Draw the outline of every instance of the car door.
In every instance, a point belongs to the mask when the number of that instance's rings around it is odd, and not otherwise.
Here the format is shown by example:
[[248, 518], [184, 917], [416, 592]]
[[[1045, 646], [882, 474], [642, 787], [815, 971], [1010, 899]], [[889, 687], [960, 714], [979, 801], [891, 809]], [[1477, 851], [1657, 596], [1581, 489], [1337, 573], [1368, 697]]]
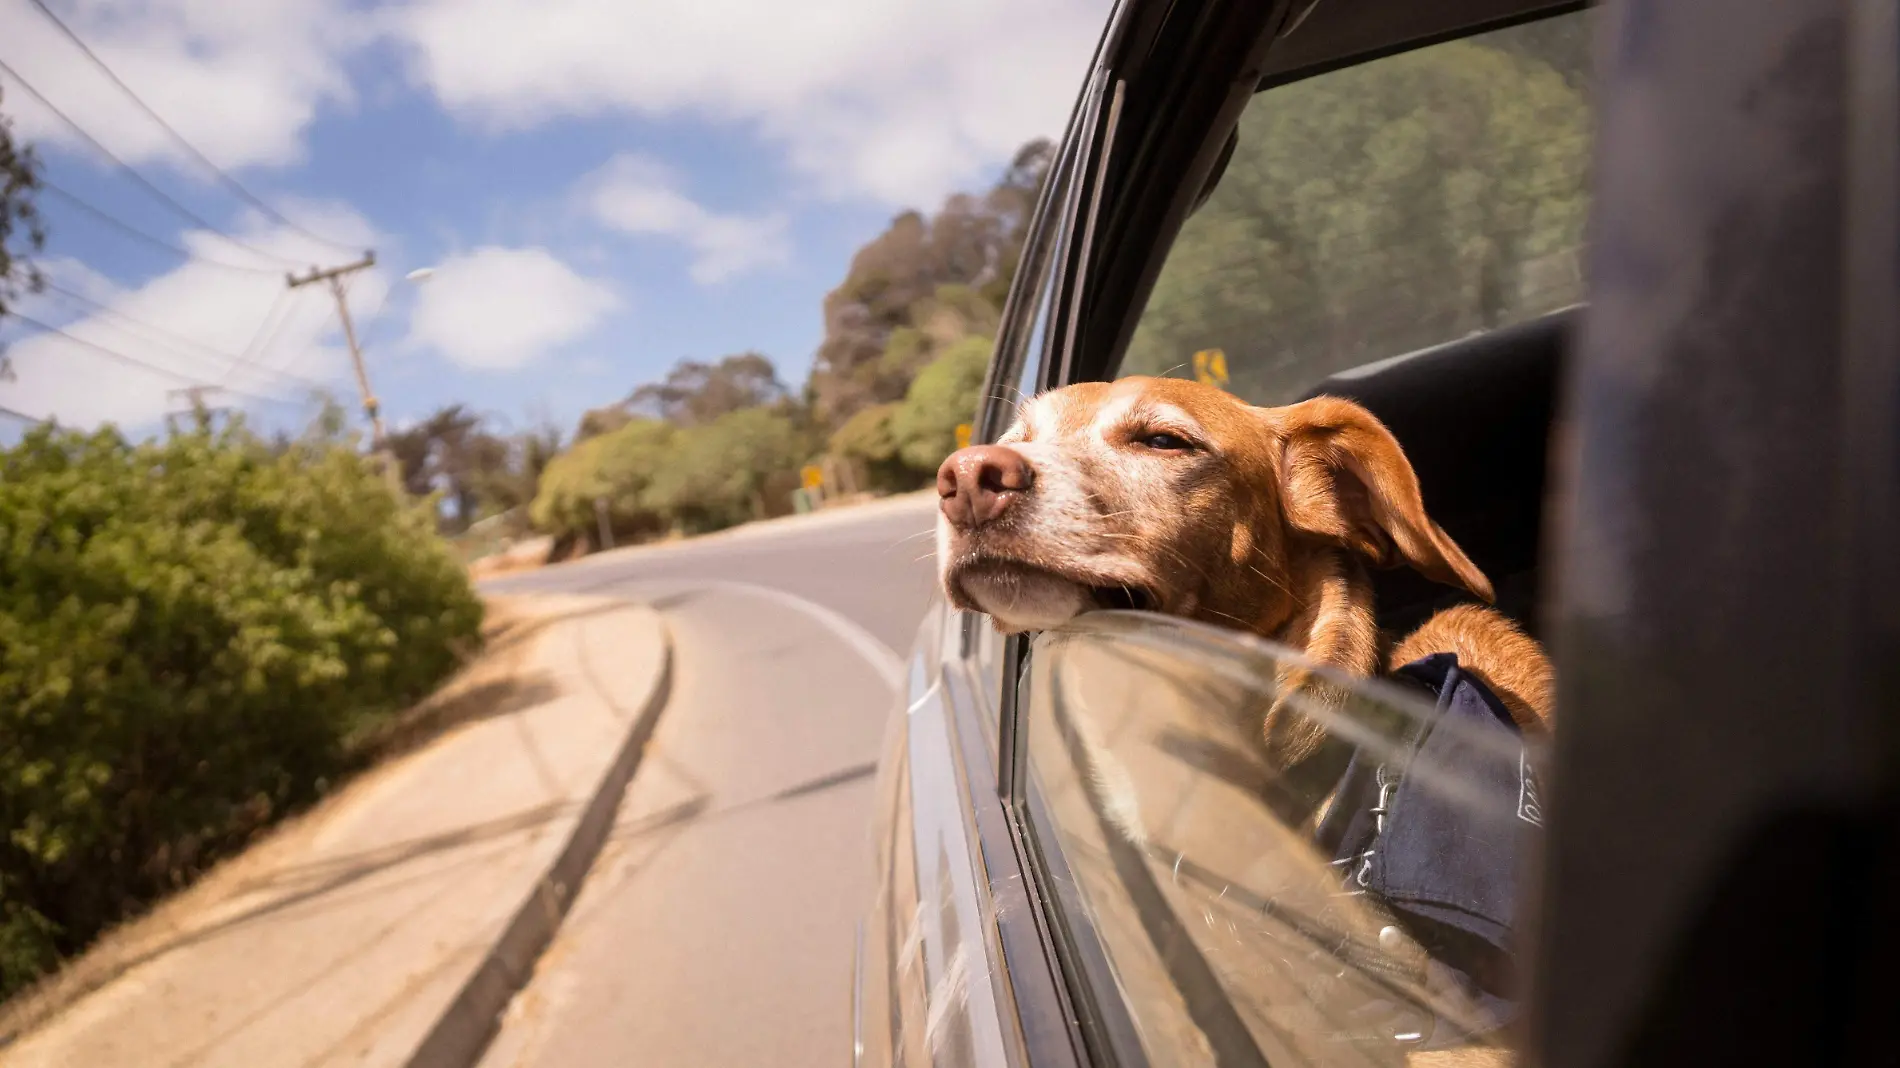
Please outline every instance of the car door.
[[[1131, 979], [1094, 926], [1073, 921], [1091, 906], [1061, 846], [1061, 826], [1030, 775], [1027, 732], [998, 726], [1022, 719], [1017, 699], [1032, 652], [1024, 639], [1001, 640], [974, 618], [960, 618], [938, 604], [913, 660], [911, 700], [886, 752], [878, 869], [881, 890], [860, 947], [860, 1043], [865, 1064], [949, 1057], [948, 1063], [1066, 1063], [1143, 1063], [1138, 1016], [1121, 997], [1100, 995]], [[1129, 269], [1158, 270], [1167, 239], [1231, 157], [1232, 144], [1204, 144], [1209, 131], [1229, 128], [1256, 98], [1251, 80], [1275, 39], [1299, 27], [1291, 6], [1129, 4], [1117, 9], [1037, 217], [1027, 261], [1011, 299], [976, 434], [987, 441], [1005, 428], [1018, 395], [1100, 373], [1099, 345], [1085, 341], [1091, 313], [1133, 277]], [[969, 1012], [989, 1013], [991, 1001], [1001, 1005], [995, 1024], [972, 1030]], [[1154, 195], [1128, 196], [1146, 184]]]
[[[1896, 329], [1896, 20], [1892, 4], [1753, 0], [1718, 6], [1619, 2], [1592, 28], [1573, 4], [1346, 4], [1324, 0], [1266, 11], [1249, 33], [1227, 24], [1217, 49], [1195, 35], [1222, 20], [1221, 5], [1124, 5], [1096, 68], [1101, 116], [1081, 134], [1075, 210], [1051, 222], [1062, 234], [1041, 386], [1108, 377], [1156, 354], [1267, 403], [1324, 388], [1417, 421], [1406, 445], [1442, 473], [1482, 456], [1518, 493], [1460, 495], [1456, 477], [1426, 491], [1513, 581], [1506, 608], [1549, 640], [1559, 661], [1564, 725], [1553, 746], [1473, 741], [1481, 766], [1526, 769], [1476, 800], [1536, 835], [1504, 980], [1506, 1019], [1419, 982], [1412, 930], [1360, 902], [1333, 899], [1305, 829], [1261, 802], [1273, 784], [1249, 755], [1243, 710], [1266, 692], [1287, 650], [1153, 617], [1103, 615], [1032, 641], [985, 641], [966, 628], [951, 659], [984, 664], [975, 689], [998, 696], [994, 751], [958, 736], [971, 865], [989, 891], [985, 993], [999, 1004], [998, 1063], [1385, 1063], [1404, 1059], [1445, 1026], [1544, 1064], [1891, 1062], [1894, 923], [1884, 903], [1896, 852], [1897, 571]], [[1338, 106], [1473, 101], [1459, 77], [1544, 66], [1446, 115], [1536, 112], [1529, 126], [1383, 125], [1361, 145], [1366, 159], [1404, 165], [1436, 142], [1487, 136], [1523, 180], [1486, 187], [1486, 172], [1438, 185], [1497, 194], [1463, 202], [1536, 207], [1503, 262], [1482, 242], [1397, 245], [1376, 211], [1332, 233], [1370, 254], [1425, 250], [1379, 284], [1330, 289], [1345, 322], [1306, 322], [1288, 361], [1260, 342], [1289, 312], [1259, 301], [1288, 287], [1227, 281], [1285, 278], [1214, 239], [1236, 210], [1215, 200], [1234, 165], [1227, 133], [1286, 88], [1324, 103], [1327, 77], [1395, 78], [1409, 93], [1352, 85]], [[1375, 754], [1410, 754], [1416, 695], [1365, 684], [1336, 722]], [[1407, 776], [1446, 807], [1471, 804], [1468, 764], [1421, 762]], [[1269, 203], [1338, 203], [1341, 175], [1259, 181]], [[1480, 251], [1471, 303], [1411, 299], [1458, 274], [1460, 249]], [[1510, 456], [1508, 424], [1542, 396], [1535, 455]], [[1584, 180], [1555, 116], [1574, 115], [1583, 99]], [[1430, 611], [1431, 598], [1402, 584], [1379, 592], [1403, 613]], [[1590, 212], [1594, 251], [1548, 238]], [[981, 422], [992, 435], [1010, 406], [991, 399]], [[1431, 421], [1475, 397], [1477, 419]], [[1432, 49], [1464, 54], [1434, 75]], [[926, 1040], [907, 1063], [948, 1055]], [[1194, 321], [1193, 296], [1221, 297]], [[1407, 314], [1379, 317], [1381, 293]]]
[[[1066, 381], [1138, 373], [1197, 377], [1260, 404], [1287, 403], [1319, 391], [1355, 396], [1387, 419], [1419, 467], [1428, 509], [1498, 583], [1503, 609], [1537, 630], [1544, 453], [1555, 385], [1581, 288], [1589, 156], [1588, 14], [1568, 9], [1312, 73], [1289, 72], [1240, 102], [1233, 140], [1202, 132], [1219, 152], [1211, 176], [1174, 191], [1178, 222], [1137, 194], [1104, 210], [1128, 228], [1088, 275]], [[1126, 1025], [1090, 1036], [1096, 1060], [1164, 1064], [1399, 1064], [1414, 1056], [1508, 1042], [1524, 990], [1496, 974], [1513, 970], [1515, 913], [1492, 902], [1482, 922], [1462, 926], [1366, 892], [1371, 851], [1344, 856], [1319, 841], [1260, 752], [1258, 717], [1298, 654], [1226, 631], [1153, 617], [1103, 612], [1034, 639], [1014, 712], [1012, 797], [1058, 926], [1074, 946], [1066, 969], [1079, 1003], [1117, 1005]], [[1435, 808], [1514, 859], [1540, 842], [1542, 740], [1445, 722], [1418, 694], [1378, 681], [1344, 681], [1354, 697], [1326, 721], [1413, 811]], [[1396, 578], [1380, 583], [1383, 622], [1417, 622], [1451, 593]], [[1451, 886], [1439, 904], [1473, 914], [1517, 874], [1488, 872], [1486, 886]], [[1446, 983], [1434, 972], [1459, 941], [1486, 944], [1465, 954], [1488, 974]], [[1146, 291], [1132, 314], [1104, 293]], [[1139, 153], [1125, 164], [1135, 182], [1145, 162]], [[1412, 874], [1455, 883], [1462, 872]]]

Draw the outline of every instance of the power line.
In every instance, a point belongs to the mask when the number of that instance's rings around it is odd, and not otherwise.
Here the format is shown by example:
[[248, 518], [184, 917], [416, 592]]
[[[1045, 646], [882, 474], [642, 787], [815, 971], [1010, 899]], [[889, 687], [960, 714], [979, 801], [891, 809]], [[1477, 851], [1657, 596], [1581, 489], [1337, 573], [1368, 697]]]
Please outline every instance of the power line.
[[[314, 305], [306, 302], [302, 308], [292, 304], [285, 304], [285, 313], [280, 319], [270, 337], [258, 351], [260, 360], [269, 348], [298, 315]], [[322, 334], [320, 325], [311, 336], [307, 343], [295, 350], [278, 365], [286, 371], [301, 364], [311, 352], [319, 348]], [[284, 295], [289, 296], [290, 291], [286, 289]], [[329, 387], [323, 387], [326, 393]]]
[[290, 266], [296, 266], [295, 261], [267, 252], [228, 234], [177, 200], [143, 176], [57, 107], [9, 65], [0, 59], [0, 72], [4, 72], [48, 110], [84, 139], [122, 171], [183, 217], [232, 244], [260, 256]]
[[123, 234], [165, 252], [225, 270], [262, 275], [276, 276], [280, 273], [274, 269], [234, 264], [193, 253], [183, 247], [152, 235], [128, 223], [52, 182], [41, 177], [40, 184], [43, 190], [54, 194], [74, 207]]
[[195, 158], [235, 194], [273, 219], [321, 243], [343, 251], [354, 253], [357, 249], [333, 241], [314, 233], [288, 218], [253, 193], [212, 161], [152, 108], [128, 85], [64, 22], [41, 0], [30, 1], [103, 73], [179, 145]]
[[[39, 330], [92, 350], [115, 361], [161, 374], [180, 382], [193, 385], [202, 384], [190, 376], [179, 372], [118, 351], [71, 334], [64, 330], [39, 321], [33, 318], [10, 311], [10, 317]], [[230, 388], [228, 392], [259, 401], [276, 404], [290, 403], [285, 398], [269, 396]]]
[[0, 417], [8, 417], [26, 423], [36, 424], [52, 422], [50, 418], [37, 417], [0, 405]]
[[237, 363], [232, 364], [218, 380], [219, 386], [229, 379], [231, 371], [241, 364], [298, 381], [314, 392], [326, 392], [327, 386], [306, 377], [295, 374], [287, 368], [273, 368], [262, 363], [262, 359], [270, 350], [285, 327], [292, 319], [296, 309], [288, 300], [290, 289], [278, 290], [276, 299], [243, 351]]
[[[87, 305], [108, 318], [133, 324], [160, 336], [157, 342], [182, 355], [200, 359], [208, 356], [220, 360], [223, 377], [227, 378], [231, 370], [247, 361], [247, 357], [231, 354], [126, 313], [83, 294], [48, 281], [45, 288]], [[320, 388], [315, 382], [290, 373], [258, 367], [257, 370], [280, 376], [292, 383], [310, 388]], [[162, 339], [168, 339], [200, 351], [204, 356], [181, 351]], [[278, 294], [278, 302], [282, 300], [282, 290]]]

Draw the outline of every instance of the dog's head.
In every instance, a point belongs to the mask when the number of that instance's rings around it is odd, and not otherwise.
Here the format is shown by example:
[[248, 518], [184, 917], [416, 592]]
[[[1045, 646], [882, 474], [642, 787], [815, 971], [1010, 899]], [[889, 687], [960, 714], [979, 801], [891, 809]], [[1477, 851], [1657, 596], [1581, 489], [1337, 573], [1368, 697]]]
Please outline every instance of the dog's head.
[[[1184, 380], [1140, 377], [1056, 389], [1024, 404], [1016, 421], [995, 444], [958, 450], [939, 469], [938, 557], [943, 588], [954, 606], [987, 614], [1006, 632], [1047, 629], [1095, 608], [1141, 608], [1288, 639], [1317, 659], [1367, 673], [1373, 637], [1358, 640], [1364, 649], [1316, 656], [1327, 614], [1352, 608], [1342, 598], [1359, 566], [1411, 566], [1427, 576], [1492, 600], [1487, 578], [1426, 514], [1416, 476], [1395, 438], [1369, 411], [1349, 401], [1326, 397], [1276, 408], [1253, 407], [1220, 390]], [[1358, 606], [1370, 631], [1370, 602]]]

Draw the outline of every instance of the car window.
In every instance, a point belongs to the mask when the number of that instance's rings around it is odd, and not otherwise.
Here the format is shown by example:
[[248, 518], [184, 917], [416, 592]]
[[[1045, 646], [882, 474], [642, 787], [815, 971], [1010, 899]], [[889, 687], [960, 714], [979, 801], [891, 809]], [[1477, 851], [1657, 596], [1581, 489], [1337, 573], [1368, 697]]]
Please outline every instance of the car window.
[[1334, 372], [1539, 316], [1580, 301], [1591, 116], [1589, 100], [1589, 17], [1585, 12], [1518, 26], [1372, 61], [1259, 93], [1240, 120], [1237, 146], [1213, 193], [1184, 226], [1169, 254], [1121, 364], [1121, 373], [1202, 378], [1258, 404], [1287, 403]]
[[[1069, 975], [1092, 998], [1124, 1005], [1150, 1064], [1402, 1064], [1420, 1051], [1457, 1051], [1506, 1043], [1515, 1012], [1516, 862], [1541, 836], [1541, 745], [1453, 681], [1330, 679], [1337, 700], [1307, 709], [1327, 730], [1326, 758], [1287, 771], [1270, 766], [1261, 725], [1276, 701], [1308, 701], [1279, 680], [1300, 677], [1299, 654], [1237, 634], [1152, 616], [1102, 612], [1036, 638], [1017, 722], [1029, 797], [1048, 812], [1050, 830], [1036, 841], [1062, 882], [1051, 895], [1055, 922], [1103, 952], [1111, 979]], [[1201, 378], [1261, 405], [1291, 402], [1336, 372], [1540, 317], [1581, 302], [1590, 141], [1590, 14], [1578, 13], [1402, 53], [1264, 91], [1243, 112], [1235, 151], [1213, 193], [1179, 232], [1138, 322], [1119, 372]]]
[[1505, 1042], [1518, 1005], [1513, 956], [1516, 861], [1534, 848], [1543, 824], [1537, 773], [1544, 759], [1542, 739], [1519, 733], [1501, 707], [1476, 700], [1454, 668], [1397, 683], [1357, 684], [1345, 700], [1296, 694], [1293, 706], [1326, 729], [1337, 776], [1274, 771], [1259, 754], [1259, 719], [1279, 695], [1274, 679], [1306, 664], [1295, 653], [1223, 631], [1122, 613], [1105, 613], [1036, 639], [1029, 674], [1026, 718], [1032, 787], [1047, 807], [1080, 908], [1064, 911], [1062, 921], [1086, 925], [1107, 955], [1115, 989], [1090, 993], [1123, 999], [1150, 1064], [1399, 1065], [1417, 1051], [1458, 1051]]

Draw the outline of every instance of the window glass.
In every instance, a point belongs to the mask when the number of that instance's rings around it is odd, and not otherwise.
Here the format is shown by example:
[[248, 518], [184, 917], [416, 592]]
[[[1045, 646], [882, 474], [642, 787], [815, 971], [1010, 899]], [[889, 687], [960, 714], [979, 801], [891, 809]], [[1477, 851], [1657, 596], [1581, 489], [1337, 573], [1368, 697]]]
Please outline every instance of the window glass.
[[1237, 148], [1213, 193], [1184, 226], [1154, 288], [1122, 364], [1122, 374], [1202, 376], [1258, 404], [1286, 403], [1337, 371], [1532, 318], [1580, 302], [1591, 119], [1589, 100], [1589, 20], [1581, 13], [1415, 50], [1257, 94], [1240, 121]]
[[[1052, 173], [1057, 186], [1049, 198], [1050, 215], [1040, 222], [1041, 232], [1033, 236], [1021, 269], [1037, 280], [1035, 288], [1025, 291], [1036, 295], [1033, 301], [1016, 313], [1031, 325], [1027, 331], [1016, 336], [1023, 338], [1021, 350], [1011, 353], [998, 352], [997, 359], [1015, 362], [1014, 381], [1002, 396], [984, 399], [985, 408], [999, 405], [1007, 414], [990, 422], [997, 432], [1009, 425], [1017, 404], [1036, 393], [1055, 306], [1056, 273], [1053, 268], [1060, 235], [1059, 227], [1066, 216], [1066, 201], [1071, 168], [1069, 158], [1063, 156]], [[987, 702], [985, 713], [986, 735], [993, 749], [998, 741], [997, 717], [1002, 707], [1004, 642], [986, 617], [965, 612], [964, 626], [968, 653], [976, 671], [980, 690]]]
[[1395, 683], [1336, 680], [1350, 696], [1303, 690], [1288, 700], [1327, 732], [1326, 776], [1272, 770], [1259, 751], [1260, 720], [1280, 694], [1275, 679], [1302, 663], [1295, 654], [1223, 630], [1108, 612], [1035, 639], [1025, 722], [1034, 788], [1047, 807], [1083, 908], [1067, 920], [1086, 922], [1108, 958], [1116, 989], [1092, 995], [1122, 998], [1151, 1064], [1398, 1065], [1424, 1051], [1460, 1056], [1505, 1043], [1518, 1006], [1512, 963], [1518, 859], [1535, 849], [1542, 822], [1536, 771], [1544, 761], [1541, 739], [1518, 732], [1500, 703], [1487, 703], [1456, 670]]
[[[997, 738], [997, 717], [1002, 705], [1004, 653], [1004, 641], [986, 616], [965, 612], [965, 624], [972, 660], [987, 704], [985, 720], [989, 741], [994, 748]], [[1036, 392], [1039, 370], [1053, 308], [1053, 279], [1046, 255], [1037, 267], [1046, 277], [1035, 313], [1035, 326], [1029, 337], [1018, 381], [1006, 403], [1012, 406]], [[1007, 426], [1008, 418], [999, 421], [998, 426]]]

